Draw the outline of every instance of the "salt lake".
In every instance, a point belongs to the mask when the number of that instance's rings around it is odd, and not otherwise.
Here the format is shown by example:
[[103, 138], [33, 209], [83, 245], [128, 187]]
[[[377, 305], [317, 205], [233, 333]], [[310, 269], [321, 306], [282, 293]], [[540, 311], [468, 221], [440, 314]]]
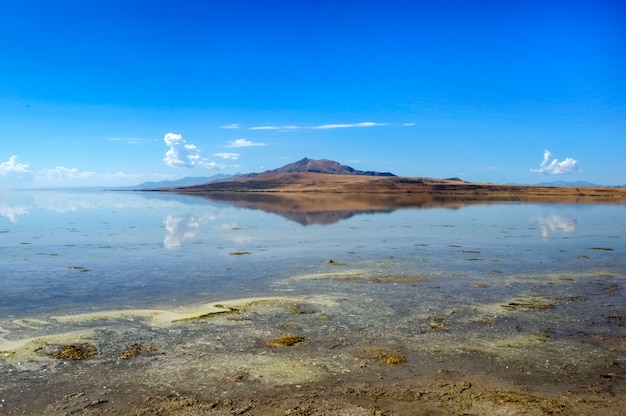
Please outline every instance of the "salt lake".
[[[434, 204], [429, 207], [306, 212], [291, 209], [269, 210], [266, 204], [242, 203], [154, 192], [66, 191], [5, 191], [0, 201], [0, 362], [3, 372], [1, 396], [19, 403], [16, 388], [27, 389], [29, 376], [70, 372], [56, 359], [63, 345], [88, 343], [98, 352], [87, 360], [93, 366], [108, 366], [107, 377], [122, 379], [131, 370], [118, 364], [130, 345], [143, 346], [130, 355], [148, 376], [139, 384], [184, 386], [205, 365], [215, 377], [201, 388], [210, 389], [237, 373], [247, 380], [279, 385], [308, 383], [362, 370], [381, 357], [409, 363], [419, 360], [424, 369], [462, 363], [524, 386], [543, 386], [543, 390], [613, 392], [626, 374], [626, 289], [626, 211], [623, 204], [479, 203]], [[296, 346], [279, 355], [269, 346], [281, 339], [292, 339]], [[186, 365], [190, 355], [195, 359], [193, 370]], [[201, 360], [209, 352], [212, 356], [210, 363]]]

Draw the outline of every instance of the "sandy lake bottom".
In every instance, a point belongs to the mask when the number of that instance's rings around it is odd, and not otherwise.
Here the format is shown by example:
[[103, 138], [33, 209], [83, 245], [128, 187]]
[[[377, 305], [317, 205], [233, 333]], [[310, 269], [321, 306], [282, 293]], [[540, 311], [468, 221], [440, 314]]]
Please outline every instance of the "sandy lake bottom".
[[[0, 414], [94, 415], [98, 414], [141, 415], [451, 415], [626, 415], [626, 314], [623, 228], [626, 222], [620, 206], [599, 212], [565, 206], [500, 206], [485, 214], [446, 210], [429, 219], [427, 210], [380, 216], [358, 216], [330, 225], [276, 231], [275, 240], [264, 238], [277, 220], [224, 207], [212, 208], [211, 218], [222, 218], [215, 227], [203, 217], [208, 207], [166, 202], [160, 226], [146, 227], [145, 235], [160, 230], [163, 234], [153, 244], [114, 230], [98, 236], [92, 247], [73, 257], [82, 243], [44, 236], [43, 231], [21, 230], [3, 223], [3, 260], [12, 274], [32, 272], [32, 281], [5, 278], [0, 329]], [[178, 246], [166, 247], [167, 236], [174, 238], [167, 226], [167, 215], [178, 215], [201, 224], [192, 234], [188, 226]], [[56, 234], [83, 233], [85, 240], [94, 240], [95, 233], [77, 219], [57, 219]], [[113, 252], [107, 262], [90, 258]], [[339, 239], [335, 236], [354, 232], [354, 237]], [[125, 265], [111, 265], [113, 257]], [[34, 309], [34, 296], [42, 306]], [[101, 291], [93, 291], [94, 279]]]

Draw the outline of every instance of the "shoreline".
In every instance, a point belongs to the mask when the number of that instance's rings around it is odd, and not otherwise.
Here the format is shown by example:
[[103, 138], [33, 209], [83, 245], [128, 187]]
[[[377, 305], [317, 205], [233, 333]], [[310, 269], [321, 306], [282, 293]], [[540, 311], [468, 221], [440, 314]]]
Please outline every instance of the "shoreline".
[[[117, 415], [145, 415], [149, 414], [170, 415], [293, 415], [405, 415], [422, 414], [439, 415], [462, 414], [577, 415], [621, 415], [626, 394], [607, 383], [591, 385], [585, 392], [537, 386], [533, 388], [475, 369], [459, 367], [459, 363], [451, 362], [425, 361], [417, 357], [407, 357], [407, 363], [390, 367], [369, 361], [357, 372], [308, 383], [296, 383], [272, 385], [251, 378], [245, 373], [235, 371], [224, 375], [214, 382], [203, 381], [194, 367], [187, 368], [188, 383], [143, 384], [143, 378], [152, 376], [149, 363], [134, 362], [134, 378], [121, 380], [106, 368], [98, 377], [92, 376], [96, 369], [74, 363], [58, 376], [63, 380], [52, 384], [42, 380], [34, 382], [17, 398], [3, 394], [2, 414], [13, 415], [26, 413], [56, 416], [75, 414], [94, 415], [103, 413]], [[70, 373], [82, 373], [78, 380]]]

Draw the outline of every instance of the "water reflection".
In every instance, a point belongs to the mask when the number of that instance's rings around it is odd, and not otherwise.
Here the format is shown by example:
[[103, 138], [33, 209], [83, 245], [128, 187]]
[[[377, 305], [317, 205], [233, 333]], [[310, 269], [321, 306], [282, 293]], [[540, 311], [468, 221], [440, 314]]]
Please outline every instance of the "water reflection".
[[16, 191], [2, 196], [0, 203], [0, 217], [6, 217], [12, 222], [16, 221], [17, 217], [27, 215], [32, 213], [29, 208], [40, 211], [49, 211], [58, 214], [71, 213], [91, 209], [125, 209], [129, 208], [144, 209], [148, 200], [149, 205], [155, 207], [169, 207], [174, 208], [183, 205], [207, 205], [202, 199], [183, 195], [160, 193], [150, 193], [103, 191], [70, 191], [42, 190], [32, 191]]
[[8, 206], [3, 203], [0, 207], [0, 217], [4, 217], [8, 218], [11, 223], [15, 223], [18, 221], [18, 217], [26, 215], [29, 213], [27, 208], [19, 206]]
[[220, 192], [200, 196], [210, 201], [226, 203], [233, 206], [272, 213], [305, 226], [314, 224], [321, 225], [333, 224], [360, 214], [390, 213], [399, 209], [415, 209], [444, 208], [457, 209], [469, 204], [490, 204], [487, 202], [469, 201], [458, 198], [400, 194], [332, 194], [310, 193], [288, 194], [253, 193], [235, 193]]
[[200, 228], [200, 221], [192, 215], [182, 216], [169, 215], [164, 219], [164, 224], [167, 231], [167, 234], [164, 239], [163, 243], [166, 248], [173, 248], [180, 247], [184, 240], [195, 237]]
[[549, 216], [541, 216], [537, 219], [542, 232], [542, 237], [547, 238], [554, 234], [558, 232], [570, 233], [575, 231], [575, 220], [559, 215], [554, 214]]
[[[581, 380], [600, 380], [610, 393], [624, 378], [623, 322], [626, 218], [623, 205], [496, 203], [389, 195], [328, 195], [216, 194], [209, 198], [152, 193], [94, 193], [26, 193], [2, 200], [0, 239], [0, 391], [21, 393], [38, 387], [54, 393], [85, 386], [84, 369], [87, 364], [101, 386], [114, 380], [119, 390], [135, 383], [142, 394], [174, 383], [191, 392], [200, 385], [203, 392], [222, 391], [226, 382], [256, 389], [271, 380], [291, 385], [353, 372], [361, 384], [366, 370], [378, 380], [381, 370], [397, 381], [395, 374], [362, 356], [357, 351], [397, 349], [407, 355], [400, 374], [467, 375], [467, 366], [534, 387], [562, 384], [564, 389]], [[96, 346], [99, 353], [84, 364], [52, 359], [50, 353], [58, 344], [84, 341]], [[158, 356], [139, 357], [123, 365], [120, 354], [131, 345], [157, 345]], [[282, 335], [303, 335], [304, 347], [274, 349], [265, 342]], [[211, 377], [192, 369], [211, 368]], [[569, 238], [540, 239], [567, 233]], [[234, 371], [251, 379], [233, 378]]]

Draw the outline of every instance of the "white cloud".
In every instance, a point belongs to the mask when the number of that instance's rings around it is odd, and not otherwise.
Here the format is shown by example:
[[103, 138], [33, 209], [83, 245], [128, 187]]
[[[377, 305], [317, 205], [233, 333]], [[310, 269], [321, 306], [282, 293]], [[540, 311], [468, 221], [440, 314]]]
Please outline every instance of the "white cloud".
[[208, 168], [216, 168], [217, 164], [213, 162], [209, 162], [207, 159], [200, 156], [200, 149], [194, 145], [186, 142], [180, 134], [168, 133], [164, 137], [164, 142], [169, 148], [163, 160], [165, 164], [171, 167], [187, 167], [202, 166]]
[[147, 173], [128, 173], [119, 171], [117, 172], [113, 172], [101, 173], [97, 175], [99, 180], [106, 185], [133, 185], [149, 181], [175, 180], [179, 178], [179, 176], [175, 174]]
[[18, 156], [14, 155], [10, 157], [8, 161], [0, 163], [0, 175], [11, 173], [11, 172], [16, 173], [28, 173], [30, 172], [28, 164], [19, 163], [17, 162]]
[[239, 124], [235, 123], [232, 124], [219, 126], [220, 128], [225, 129], [237, 129], [239, 128]]
[[312, 128], [319, 129], [327, 129], [348, 128], [369, 127], [380, 126], [384, 126], [388, 125], [385, 123], [365, 122], [361, 122], [363, 123], [340, 124], [329, 124], [317, 126], [316, 126]]
[[257, 142], [256, 143], [242, 138], [230, 142], [226, 147], [232, 147], [234, 148], [241, 147], [265, 146], [265, 143]]
[[127, 138], [113, 137], [111, 138], [106, 138], [105, 140], [113, 142], [126, 142], [127, 144], [131, 144], [148, 143], [156, 141], [152, 139], [136, 138]]
[[544, 150], [544, 156], [539, 169], [531, 169], [531, 172], [549, 174], [570, 174], [574, 172], [579, 170], [578, 161], [568, 157], [564, 160], [560, 162], [556, 158], [551, 161], [549, 161], [552, 153], [548, 150]]
[[213, 156], [219, 157], [225, 160], [237, 160], [239, 156], [239, 154], [237, 153], [231, 153], [224, 152], [220, 153], [214, 153]]
[[62, 166], [58, 166], [53, 169], [42, 169], [39, 173], [43, 175], [47, 181], [59, 181], [76, 180], [80, 180], [92, 178], [96, 176], [95, 172], [84, 171], [80, 171], [76, 168], [69, 168]]
[[253, 130], [289, 130], [307, 128], [305, 127], [297, 126], [293, 125], [279, 126], [265, 125], [267, 126], [261, 126], [251, 127], [248, 129]]
[[34, 186], [44, 187], [53, 186], [132, 186], [149, 181], [174, 180], [181, 176], [174, 174], [145, 173], [107, 172], [103, 173], [84, 171], [80, 171], [75, 168], [69, 168], [60, 166], [53, 169], [43, 169], [37, 172], [34, 179]]
[[[360, 123], [327, 124], [314, 126], [302, 126], [292, 125], [276, 126], [270, 125], [250, 127], [249, 130], [284, 130], [307, 129], [327, 129], [350, 128], [371, 127], [382, 126], [386, 126], [390, 125], [386, 123], [368, 122], [362, 122]], [[414, 125], [414, 123], [403, 123], [402, 126], [409, 126]]]

